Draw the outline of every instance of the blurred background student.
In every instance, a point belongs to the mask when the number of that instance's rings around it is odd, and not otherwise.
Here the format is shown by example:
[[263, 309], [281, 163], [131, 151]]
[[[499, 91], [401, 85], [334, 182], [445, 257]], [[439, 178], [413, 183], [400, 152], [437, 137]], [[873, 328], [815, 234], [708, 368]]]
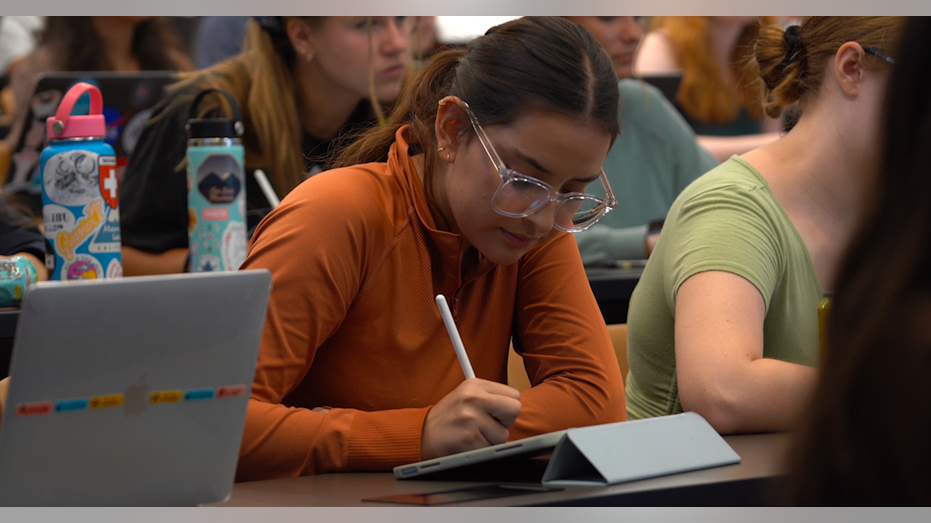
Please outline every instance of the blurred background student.
[[786, 504], [813, 506], [927, 506], [931, 487], [931, 447], [927, 444], [931, 426], [931, 384], [931, 277], [931, 88], [931, 18], [909, 17], [901, 42], [889, 55], [895, 62], [884, 107], [884, 133], [876, 138], [884, 151], [878, 170], [871, 177], [866, 217], [858, 227], [841, 266], [828, 328], [828, 348], [821, 377], [810, 404], [791, 458]]
[[861, 214], [878, 156], [880, 110], [892, 64], [888, 60], [904, 20], [896, 17], [804, 17], [799, 27], [762, 27], [754, 56], [768, 116], [778, 117], [784, 107], [798, 101], [801, 112], [797, 125], [779, 140], [729, 160], [690, 184], [671, 207], [658, 243], [631, 298], [628, 327], [628, 417], [636, 419], [694, 410], [721, 433], [785, 431], [795, 427], [817, 378], [819, 339], [817, 310], [824, 293], [834, 291], [838, 262]]
[[[329, 154], [350, 141], [344, 137], [384, 119], [386, 105], [396, 100], [409, 65], [410, 21], [407, 17], [348, 17], [257, 17], [249, 22], [243, 52], [208, 69], [184, 76], [157, 109], [140, 137], [126, 171], [120, 190], [121, 229], [125, 275], [184, 272], [188, 258], [188, 225], [186, 173], [184, 163], [187, 139], [185, 130], [189, 109], [196, 93], [205, 88], [221, 88], [233, 94], [242, 112], [245, 133], [243, 137], [247, 175], [247, 227], [251, 230], [271, 207], [254, 178], [254, 169], [262, 169], [281, 199], [308, 176], [322, 170]], [[208, 97], [201, 114], [217, 114], [222, 112], [218, 97]]]
[[611, 58], [619, 80], [621, 107], [618, 116], [621, 131], [605, 160], [604, 169], [617, 196], [619, 206], [593, 227], [576, 235], [584, 264], [591, 265], [625, 259], [642, 259], [648, 257], [658, 234], [648, 234], [648, 223], [663, 219], [676, 196], [693, 180], [717, 165], [717, 161], [696, 142], [696, 136], [676, 110], [657, 88], [632, 78], [634, 58], [643, 33], [639, 17], [616, 17], [574, 16], [566, 18], [583, 26], [593, 34]]
[[676, 104], [699, 138], [699, 142], [720, 161], [727, 160], [732, 154], [741, 154], [771, 142], [778, 138], [782, 120], [766, 117], [761, 110], [757, 91], [753, 89], [752, 71], [743, 66], [753, 53], [753, 45], [761, 27], [771, 27], [777, 24], [776, 17], [731, 17], [668, 16], [652, 18], [651, 30], [644, 39], [635, 62], [636, 75], [682, 74]]
[[51, 16], [45, 18], [45, 25], [36, 48], [18, 62], [11, 73], [10, 84], [13, 94], [14, 125], [5, 142], [11, 147], [15, 145], [21, 131], [38, 75], [44, 72], [69, 71], [112, 71], [131, 72], [145, 70], [192, 70], [193, 66], [182, 47], [170, 21], [164, 17], [60, 17]]

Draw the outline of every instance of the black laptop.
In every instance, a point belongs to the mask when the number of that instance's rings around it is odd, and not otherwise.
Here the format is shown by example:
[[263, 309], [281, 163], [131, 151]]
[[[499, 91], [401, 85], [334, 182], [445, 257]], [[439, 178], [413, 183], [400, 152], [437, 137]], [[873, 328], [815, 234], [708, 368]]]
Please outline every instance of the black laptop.
[[642, 76], [641, 79], [645, 82], [659, 89], [671, 103], [676, 103], [677, 95], [682, 79], [681, 73], [674, 73], [666, 75], [656, 75]]

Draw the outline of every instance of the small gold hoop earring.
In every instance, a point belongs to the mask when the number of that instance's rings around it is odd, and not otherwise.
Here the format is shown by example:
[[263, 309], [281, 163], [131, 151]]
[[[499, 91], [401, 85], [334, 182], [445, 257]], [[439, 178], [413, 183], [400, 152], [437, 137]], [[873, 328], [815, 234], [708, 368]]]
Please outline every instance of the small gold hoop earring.
[[437, 152], [441, 152], [445, 150], [445, 147], [439, 147], [437, 150]]

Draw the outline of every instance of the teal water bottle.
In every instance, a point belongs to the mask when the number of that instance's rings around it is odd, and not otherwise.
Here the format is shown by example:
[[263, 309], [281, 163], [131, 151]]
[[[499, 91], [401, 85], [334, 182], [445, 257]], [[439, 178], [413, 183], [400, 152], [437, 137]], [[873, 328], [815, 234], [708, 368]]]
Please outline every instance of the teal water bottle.
[[[247, 248], [245, 197], [246, 186], [244, 164], [244, 151], [241, 141], [243, 126], [239, 109], [233, 96], [221, 89], [206, 89], [197, 94], [191, 106], [187, 127], [188, 137], [187, 162], [189, 241], [189, 267], [192, 272], [217, 271], [236, 271], [245, 259]], [[204, 96], [213, 92], [224, 95], [232, 108], [233, 118], [196, 118], [199, 105]]]
[[[101, 93], [97, 87], [81, 82], [71, 87], [63, 98], [54, 116], [47, 119], [47, 132], [50, 142], [40, 155], [40, 175], [42, 179], [42, 193], [44, 228], [47, 241], [46, 263], [50, 280], [73, 280], [115, 278], [122, 277], [121, 248], [116, 160], [113, 148], [103, 140], [106, 132]], [[90, 109], [88, 115], [71, 115], [72, 107], [85, 92], [90, 96]]]

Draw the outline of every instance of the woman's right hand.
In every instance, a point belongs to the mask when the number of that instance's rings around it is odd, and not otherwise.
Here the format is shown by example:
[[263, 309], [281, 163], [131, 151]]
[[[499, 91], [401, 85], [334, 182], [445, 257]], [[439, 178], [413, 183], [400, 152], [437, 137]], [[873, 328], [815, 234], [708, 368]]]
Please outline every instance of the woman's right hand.
[[516, 420], [521, 411], [520, 392], [504, 384], [476, 378], [466, 380], [443, 398], [429, 411], [424, 423], [421, 442], [421, 459], [425, 460], [456, 453], [472, 450], [507, 441], [510, 427]]

